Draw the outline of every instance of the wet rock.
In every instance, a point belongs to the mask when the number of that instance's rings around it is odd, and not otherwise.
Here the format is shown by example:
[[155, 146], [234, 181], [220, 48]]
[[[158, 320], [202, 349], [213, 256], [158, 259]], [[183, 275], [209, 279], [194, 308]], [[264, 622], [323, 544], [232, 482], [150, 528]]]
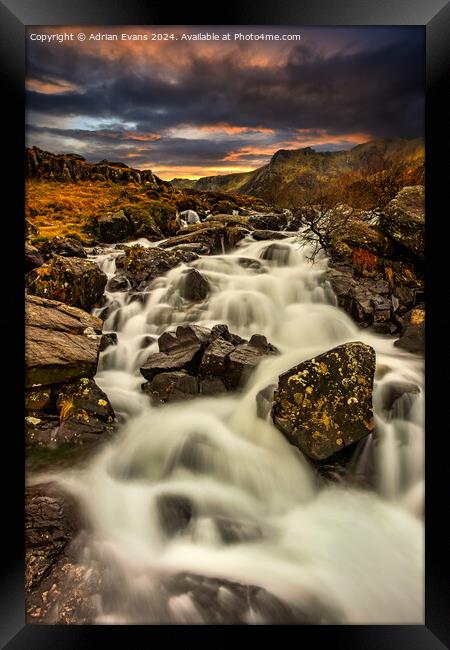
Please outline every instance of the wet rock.
[[246, 258], [240, 257], [238, 260], [239, 265], [243, 267], [243, 268], [250, 269], [260, 272], [264, 272], [266, 270], [265, 269], [261, 262], [258, 260], [250, 258]]
[[208, 296], [210, 289], [210, 285], [208, 281], [200, 272], [193, 268], [186, 271], [183, 276], [179, 291], [180, 295], [185, 299], [191, 301], [202, 301]]
[[215, 517], [214, 521], [222, 541], [227, 544], [244, 543], [254, 541], [262, 537], [262, 531], [259, 525], [250, 521], [242, 521], [223, 516], [221, 517]]
[[178, 467], [183, 467], [193, 472], [201, 473], [204, 472], [210, 472], [214, 462], [215, 456], [220, 453], [207, 436], [203, 434], [194, 433], [189, 435], [179, 448], [175, 451], [166, 467], [166, 475], [170, 475], [172, 471]]
[[424, 354], [425, 350], [425, 307], [418, 306], [405, 314], [403, 326], [400, 334], [400, 338], [394, 342], [395, 346], [412, 353], [419, 353]]
[[121, 304], [116, 300], [111, 300], [108, 298], [110, 300], [107, 305], [103, 308], [99, 314], [99, 318], [103, 321], [105, 321], [117, 311], [121, 309]]
[[56, 236], [51, 239], [46, 241], [41, 245], [40, 250], [45, 260], [49, 260], [54, 254], [66, 257], [73, 257], [86, 258], [87, 254], [82, 244], [77, 240], [71, 237]]
[[220, 337], [212, 341], [205, 351], [199, 368], [199, 372], [202, 377], [213, 377], [220, 376], [224, 377], [226, 374], [229, 355], [235, 350], [235, 345], [228, 341]]
[[50, 388], [47, 387], [43, 388], [37, 388], [26, 390], [25, 395], [25, 408], [27, 412], [34, 412], [44, 410], [50, 405], [51, 399], [51, 392]]
[[408, 382], [403, 382], [398, 381], [394, 382], [391, 382], [383, 386], [382, 399], [382, 408], [387, 411], [392, 411], [395, 402], [406, 394], [411, 395], [416, 395], [420, 393], [420, 388], [415, 384]]
[[39, 586], [27, 595], [26, 602], [26, 621], [31, 624], [64, 625], [95, 625], [103, 593], [102, 585], [104, 572], [104, 567], [96, 563], [91, 562], [84, 564], [79, 561], [80, 550], [72, 542], [67, 548], [53, 566], [49, 575], [43, 579]]
[[132, 289], [141, 291], [146, 289], [151, 282], [156, 278], [182, 263], [188, 263], [193, 261], [199, 257], [191, 251], [169, 250], [164, 250], [160, 247], [146, 248], [136, 245], [126, 249], [124, 255], [117, 258], [116, 263], [116, 267], [122, 275], [126, 277], [130, 282]]
[[259, 391], [256, 396], [256, 404], [257, 416], [262, 419], [265, 420], [271, 410], [273, 402], [273, 398], [276, 387], [275, 383], [270, 385]]
[[55, 301], [33, 296], [27, 296], [25, 305], [26, 345], [25, 355], [26, 361], [26, 384], [29, 388], [67, 382], [80, 377], [91, 377], [96, 373], [102, 326], [101, 320], [77, 308]]
[[25, 245], [25, 274], [29, 273], [30, 271], [43, 265], [44, 263], [44, 258], [36, 247], [26, 242]]
[[289, 232], [270, 230], [255, 230], [251, 233], [253, 238], [258, 241], [270, 240], [279, 239], [283, 239], [294, 236], [298, 234], [297, 232]]
[[88, 310], [101, 298], [107, 281], [107, 277], [94, 262], [78, 258], [70, 257], [66, 258], [56, 255], [49, 262], [31, 272], [27, 277], [27, 286], [29, 293], [40, 297], [59, 301], [75, 307]]
[[185, 371], [181, 370], [182, 371], [164, 372], [155, 375], [151, 381], [143, 385], [143, 389], [151, 398], [154, 404], [186, 400], [198, 395], [199, 391], [198, 379]]
[[387, 205], [382, 214], [380, 220], [380, 227], [410, 254], [419, 260], [424, 262], [425, 256], [425, 195], [423, 186], [412, 186], [410, 187], [404, 187], [391, 202]]
[[337, 621], [336, 615], [326, 612], [324, 607], [311, 602], [305, 603], [305, 612], [290, 607], [261, 587], [234, 582], [221, 578], [208, 577], [185, 573], [176, 575], [165, 580], [165, 586], [168, 592], [173, 596], [188, 594], [195, 608], [197, 623], [222, 624], [242, 624], [246, 625], [254, 623], [267, 624], [307, 624]]
[[160, 243], [159, 246], [164, 249], [176, 247], [178, 250], [180, 245], [189, 244], [199, 244], [206, 247], [212, 254], [219, 254], [233, 250], [238, 242], [242, 239], [250, 232], [248, 228], [240, 225], [229, 225], [216, 221], [206, 222], [189, 226], [182, 230], [183, 234], [178, 235]]
[[188, 498], [181, 495], [175, 495], [165, 494], [159, 496], [157, 500], [157, 506], [160, 524], [163, 530], [167, 536], [171, 537], [185, 530], [188, 526], [194, 514], [193, 506]]
[[321, 460], [328, 457], [359, 440], [373, 431], [374, 427], [372, 400], [373, 379], [375, 370], [375, 352], [371, 347], [359, 342], [352, 342], [337, 347], [308, 361], [301, 363], [280, 376], [272, 410], [272, 416], [274, 423], [287, 439], [313, 460]]
[[53, 442], [57, 439], [57, 435], [60, 424], [59, 415], [37, 412], [29, 414], [25, 418], [25, 439], [27, 448], [36, 447], [47, 447], [58, 446]]
[[275, 243], [268, 246], [262, 253], [261, 258], [265, 260], [269, 260], [280, 266], [284, 266], [288, 264], [290, 253], [290, 248], [285, 245]]
[[247, 341], [234, 333], [230, 333], [227, 325], [223, 324], [219, 324], [212, 327], [210, 341], [214, 340], [214, 339], [219, 337], [231, 343], [236, 346]]
[[117, 345], [118, 341], [117, 333], [113, 332], [109, 332], [108, 333], [104, 333], [101, 337], [99, 351], [101, 352], [107, 349], [108, 347]]
[[124, 276], [120, 275], [116, 275], [109, 279], [106, 286], [106, 289], [111, 292], [117, 292], [128, 291], [131, 286], [130, 281]]
[[28, 446], [54, 448], [64, 445], [76, 445], [88, 443], [97, 443], [113, 431], [114, 411], [106, 395], [92, 379], [82, 378], [78, 381], [54, 387], [51, 401], [55, 403], [54, 411], [48, 415], [39, 413], [26, 418], [26, 440]]
[[228, 358], [227, 369], [226, 375], [223, 379], [227, 386], [234, 387], [242, 386], [248, 379], [251, 373], [264, 356], [277, 354], [278, 350], [267, 341], [265, 336], [257, 335], [253, 335], [248, 343], [238, 345]]
[[[171, 399], [184, 399], [189, 395], [193, 396], [197, 393], [204, 395], [213, 395], [240, 388], [247, 380], [250, 374], [264, 356], [277, 353], [276, 348], [269, 343], [264, 336], [253, 335], [249, 342], [234, 334], [230, 333], [226, 325], [217, 325], [211, 330], [197, 326], [178, 327], [176, 333], [166, 332], [158, 339], [159, 352], [152, 353], [140, 371], [151, 384], [145, 386], [144, 390], [151, 393], [157, 385], [157, 392], [163, 395], [166, 388]], [[162, 372], [167, 374], [160, 382], [152, 383]], [[183, 384], [180, 390], [179, 381]]]
[[185, 370], [195, 374], [198, 368], [201, 358], [204, 343], [197, 335], [193, 328], [185, 328], [179, 327], [175, 336], [167, 334], [159, 339], [160, 352], [152, 353], [149, 357], [144, 365], [140, 370], [142, 375], [150, 382], [157, 374], [181, 370]]
[[255, 214], [250, 216], [248, 220], [250, 225], [257, 230], [261, 230], [280, 231], [285, 229], [288, 223], [288, 218], [286, 214], [274, 213], [268, 213], [266, 214]]
[[25, 585], [27, 592], [37, 587], [44, 577], [49, 574], [52, 567], [67, 545], [71, 541], [78, 526], [78, 519], [74, 500], [66, 494], [54, 483], [43, 483], [27, 487], [25, 491], [25, 529], [26, 541], [25, 564]]
[[327, 278], [330, 282], [336, 296], [338, 304], [359, 324], [366, 327], [378, 323], [387, 323], [391, 318], [392, 302], [390, 298], [390, 290], [389, 283], [381, 278], [364, 278], [359, 276], [351, 266], [339, 264], [334, 266], [327, 271]]
[[209, 396], [220, 395], [226, 393], [227, 389], [225, 383], [218, 377], [206, 377], [200, 381], [200, 393], [205, 396]]
[[184, 244], [180, 244], [174, 247], [174, 250], [185, 252], [192, 252], [198, 255], [207, 255], [211, 254], [210, 248], [206, 244], [200, 243], [186, 243]]
[[124, 241], [133, 234], [133, 229], [129, 220], [122, 209], [114, 214], [109, 214], [101, 216], [98, 220], [98, 227], [101, 240], [106, 243], [114, 243]]

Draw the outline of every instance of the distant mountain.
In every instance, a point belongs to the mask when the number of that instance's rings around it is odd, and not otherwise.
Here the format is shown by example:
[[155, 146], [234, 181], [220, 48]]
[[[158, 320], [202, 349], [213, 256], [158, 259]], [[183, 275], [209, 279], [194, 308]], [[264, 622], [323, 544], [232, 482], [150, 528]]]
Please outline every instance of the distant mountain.
[[272, 157], [269, 163], [251, 172], [203, 177], [195, 181], [184, 179], [173, 179], [172, 184], [177, 187], [190, 188], [205, 191], [218, 191], [253, 195], [269, 201], [282, 197], [283, 193], [293, 186], [301, 186], [303, 179], [311, 174], [318, 176], [337, 179], [350, 173], [377, 169], [377, 165], [384, 159], [405, 163], [406, 169], [405, 184], [423, 184], [424, 156], [424, 142], [422, 138], [408, 140], [403, 139], [375, 140], [356, 146], [349, 150], [330, 152], [318, 152], [310, 147], [294, 150], [279, 150]]

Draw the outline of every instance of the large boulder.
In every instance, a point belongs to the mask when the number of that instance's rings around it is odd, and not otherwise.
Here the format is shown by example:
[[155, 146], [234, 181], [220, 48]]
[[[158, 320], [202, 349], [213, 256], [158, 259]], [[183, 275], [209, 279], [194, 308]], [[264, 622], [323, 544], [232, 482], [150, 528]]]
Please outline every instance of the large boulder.
[[176, 250], [164, 250], [159, 247], [145, 248], [138, 245], [126, 247], [123, 255], [116, 259], [116, 267], [120, 274], [129, 280], [132, 290], [145, 290], [148, 286], [155, 278], [164, 274], [180, 264], [191, 262], [198, 258], [198, 255], [190, 251]]
[[72, 257], [87, 258], [87, 254], [82, 244], [77, 240], [69, 236], [66, 237], [56, 236], [54, 238], [47, 240], [40, 245], [40, 251], [46, 261], [56, 254], [65, 257]]
[[55, 301], [33, 296], [27, 296], [25, 308], [26, 342], [26, 385], [29, 387], [67, 382], [82, 377], [93, 377], [96, 371], [101, 337], [102, 323], [100, 319], [74, 307]]
[[101, 240], [106, 243], [115, 243], [125, 241], [133, 234], [133, 228], [131, 223], [122, 209], [115, 213], [108, 213], [98, 218], [98, 228]]
[[393, 245], [391, 240], [379, 229], [362, 220], [353, 219], [348, 221], [341, 228], [337, 229], [336, 234], [333, 238], [332, 243], [333, 248], [338, 254], [342, 247], [342, 243], [353, 249], [359, 249], [367, 250], [377, 256], [390, 256], [393, 252]]
[[208, 281], [197, 269], [191, 268], [184, 273], [181, 279], [181, 284], [179, 290], [181, 296], [188, 301], [202, 301], [209, 295], [210, 285]]
[[40, 297], [59, 301], [88, 311], [102, 297], [107, 281], [107, 277], [93, 261], [72, 257], [63, 257], [56, 254], [49, 262], [31, 272], [27, 277], [27, 286], [29, 293]]
[[375, 369], [375, 351], [371, 347], [360, 342], [351, 342], [339, 346], [310, 360], [301, 363], [280, 376], [272, 410], [273, 422], [292, 444], [313, 460], [322, 460], [329, 457], [374, 431], [372, 399], [373, 380]]
[[248, 222], [254, 229], [278, 231], [284, 230], [288, 224], [288, 214], [282, 213], [275, 213], [258, 214], [254, 214], [249, 217]]
[[413, 353], [424, 353], [425, 349], [425, 308], [422, 306], [418, 306], [405, 314], [404, 320], [399, 339], [394, 342], [395, 346]]
[[425, 260], [425, 203], [424, 186], [418, 186], [404, 187], [390, 203], [385, 208], [380, 220], [380, 227], [399, 244], [411, 255], [421, 261]]

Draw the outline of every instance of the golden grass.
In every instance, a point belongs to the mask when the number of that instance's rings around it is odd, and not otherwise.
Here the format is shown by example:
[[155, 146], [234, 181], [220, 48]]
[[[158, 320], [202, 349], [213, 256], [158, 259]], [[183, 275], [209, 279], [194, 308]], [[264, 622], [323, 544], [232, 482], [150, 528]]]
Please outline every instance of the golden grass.
[[120, 209], [121, 205], [149, 199], [140, 187], [133, 183], [127, 184], [114, 184], [107, 182], [84, 181], [79, 183], [65, 183], [43, 180], [27, 180], [26, 185], [26, 217], [39, 228], [39, 237], [53, 237], [57, 235], [76, 235], [86, 240], [89, 236], [86, 231], [89, 227], [90, 219], [98, 217], [106, 212]]

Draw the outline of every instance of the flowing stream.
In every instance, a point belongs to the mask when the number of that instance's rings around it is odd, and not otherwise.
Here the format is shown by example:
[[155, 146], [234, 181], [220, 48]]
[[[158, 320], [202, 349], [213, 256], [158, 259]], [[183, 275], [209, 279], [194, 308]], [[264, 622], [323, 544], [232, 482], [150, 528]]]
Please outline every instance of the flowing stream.
[[[214, 603], [205, 608], [209, 586], [204, 582], [203, 603], [189, 586], [189, 575], [223, 580], [217, 596], [224, 611], [234, 612], [233, 589], [227, 582], [259, 586], [267, 596], [258, 609], [252, 601], [239, 615], [247, 623], [284, 622], [286, 618], [316, 623], [397, 624], [423, 623], [423, 360], [393, 347], [393, 339], [359, 329], [339, 307], [325, 277], [326, 260], [311, 266], [297, 240], [255, 242], [249, 237], [231, 254], [201, 257], [191, 264], [209, 279], [212, 291], [203, 303], [187, 303], [179, 294], [187, 267], [182, 265], [154, 281], [147, 293], [137, 296], [131, 292], [106, 293], [110, 311], [103, 330], [118, 333], [118, 343], [101, 353], [96, 381], [110, 398], [120, 423], [119, 433], [96, 454], [85, 468], [66, 471], [60, 478], [81, 501], [91, 526], [84, 559], [101, 558], [108, 568], [104, 583], [111, 596], [98, 606], [98, 623], [214, 623]], [[322, 481], [307, 461], [269, 421], [256, 416], [256, 394], [292, 366], [344, 342], [359, 340], [374, 346], [378, 357], [374, 391], [375, 433], [359, 443], [350, 464], [350, 481]], [[245, 339], [256, 333], [265, 335], [282, 353], [262, 361], [241, 394], [200, 398], [154, 408], [140, 388], [144, 380], [139, 371], [150, 352], [157, 350], [157, 337], [163, 332], [189, 322], [208, 327], [222, 322]], [[179, 534], [169, 535], [162, 529], [157, 507], [162, 495], [190, 504], [195, 515]], [[115, 274], [115, 258], [122, 253], [112, 248], [92, 257], [110, 278]], [[404, 383], [417, 385], [419, 391], [404, 394], [386, 408], [386, 396], [393, 387]], [[364, 475], [370, 484], [358, 485], [358, 477]], [[174, 587], [178, 575], [185, 581]]]

